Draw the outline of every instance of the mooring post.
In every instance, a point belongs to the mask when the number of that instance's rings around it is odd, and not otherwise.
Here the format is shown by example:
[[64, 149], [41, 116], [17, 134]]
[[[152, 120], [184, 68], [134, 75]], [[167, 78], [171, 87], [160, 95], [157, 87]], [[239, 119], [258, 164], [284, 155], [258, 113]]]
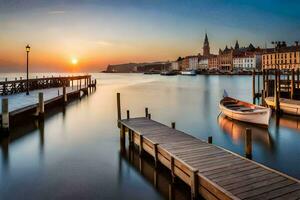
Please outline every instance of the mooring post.
[[291, 85], [291, 91], [290, 96], [292, 100], [294, 98], [295, 86], [295, 72], [293, 68], [292, 70]]
[[263, 90], [265, 90], [265, 83], [266, 77], [265, 79], [266, 73], [264, 68], [262, 71], [263, 82], [262, 85], [263, 86]]
[[44, 117], [44, 103], [43, 92], [39, 92], [38, 96], [39, 98], [39, 111], [38, 115], [40, 119], [43, 119]]
[[212, 136], [209, 136], [208, 139], [208, 143], [211, 144], [212, 144], [212, 138], [213, 140]]
[[275, 110], [276, 114], [278, 114], [280, 109], [280, 105], [278, 93], [278, 72], [279, 71], [275, 70], [275, 74], [274, 85], [274, 102]]
[[67, 102], [67, 97], [66, 88], [67, 87], [63, 86], [63, 103], [66, 104]]
[[58, 97], [60, 94], [60, 92], [58, 88]]
[[265, 94], [266, 92], [265, 97], [267, 97], [269, 96], [269, 70], [266, 70], [266, 82], [265, 91], [266, 91]]
[[253, 103], [255, 103], [255, 99], [256, 95], [255, 94], [255, 70], [253, 70], [252, 75], [252, 91]]
[[175, 129], [175, 124], [176, 126], [175, 122], [172, 122], [171, 125], [172, 129]]
[[139, 155], [141, 156], [143, 152], [143, 135], [140, 135], [139, 140]]
[[175, 176], [176, 178], [175, 171], [175, 161], [173, 156], [171, 156], [170, 161], [170, 169], [171, 171], [172, 183], [176, 182], [175, 181]]
[[117, 111], [118, 123], [117, 124], [120, 129], [120, 124], [119, 120], [121, 120], [121, 110], [120, 97], [120, 93], [117, 93]]
[[154, 154], [155, 168], [159, 167], [158, 166], [158, 149], [157, 148], [158, 144], [156, 142], [154, 145]]
[[151, 113], [148, 114], [148, 119], [151, 119]]
[[17, 81], [17, 77], [15, 77], [15, 81]]
[[248, 128], [246, 129], [245, 140], [245, 154], [246, 158], [247, 158], [251, 159], [252, 157], [252, 130]]
[[125, 126], [121, 124], [120, 127], [120, 140], [121, 152], [123, 153], [125, 150], [125, 142], [126, 144], [125, 137], [125, 129], [126, 127]]
[[130, 112], [131, 111], [127, 110], [127, 117], [128, 121], [130, 118]]
[[5, 79], [6, 83], [8, 79], [7, 80], [7, 76]]
[[297, 88], [299, 88], [299, 83], [300, 75], [300, 71], [298, 67], [297, 72]]
[[196, 200], [198, 197], [198, 177], [197, 173], [198, 175], [198, 170], [193, 169], [192, 171], [191, 178], [191, 195], [192, 199]]
[[8, 133], [9, 131], [9, 113], [8, 104], [8, 100], [7, 98], [3, 98], [2, 101], [2, 129], [4, 133]]
[[148, 117], [148, 107], [146, 107], [145, 110], [145, 117]]

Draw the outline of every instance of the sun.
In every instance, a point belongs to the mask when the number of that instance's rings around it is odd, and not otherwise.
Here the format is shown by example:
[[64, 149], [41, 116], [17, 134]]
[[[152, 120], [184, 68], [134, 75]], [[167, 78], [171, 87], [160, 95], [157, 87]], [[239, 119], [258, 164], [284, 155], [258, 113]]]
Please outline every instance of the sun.
[[76, 58], [72, 58], [71, 61], [72, 64], [75, 65], [78, 63], [78, 59]]

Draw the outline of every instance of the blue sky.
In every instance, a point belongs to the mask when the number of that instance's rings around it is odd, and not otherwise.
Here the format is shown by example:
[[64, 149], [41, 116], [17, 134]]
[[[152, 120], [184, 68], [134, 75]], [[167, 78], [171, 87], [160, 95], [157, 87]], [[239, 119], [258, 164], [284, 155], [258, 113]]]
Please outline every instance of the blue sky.
[[115, 63], [135, 61], [172, 60], [179, 56], [183, 56], [200, 53], [205, 32], [208, 33], [212, 51], [217, 53], [219, 48], [234, 45], [235, 40], [239, 40], [241, 45], [247, 45], [251, 42], [255, 45], [264, 46], [265, 42], [269, 47], [272, 40], [284, 40], [290, 43], [296, 40], [300, 40], [300, 1], [264, 0], [239, 1], [235, 0], [188, 0], [184, 1], [168, 0], [120, 0], [116, 1], [108, 0], [54, 0], [50, 1], [22, 0], [0, 0], [0, 55], [0, 66], [21, 66], [23, 62], [23, 45], [29, 42], [36, 50], [32, 65], [37, 68], [42, 65], [47, 69], [54, 70], [66, 67], [72, 57], [78, 58], [81, 69], [94, 70], [105, 66], [110, 63]]

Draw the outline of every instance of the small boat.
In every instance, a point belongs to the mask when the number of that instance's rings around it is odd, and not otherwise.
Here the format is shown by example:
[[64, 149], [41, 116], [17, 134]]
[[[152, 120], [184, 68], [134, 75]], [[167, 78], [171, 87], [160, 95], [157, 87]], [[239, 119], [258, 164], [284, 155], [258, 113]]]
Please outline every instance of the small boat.
[[193, 76], [197, 75], [196, 71], [194, 70], [183, 70], [185, 71], [181, 71], [181, 75], [184, 75]]
[[[284, 113], [293, 115], [297, 115], [300, 116], [300, 101], [298, 100], [294, 100], [290, 99], [280, 98], [279, 100], [280, 110], [284, 111], [282, 112]], [[270, 107], [273, 108], [275, 107], [274, 98], [275, 97], [266, 97], [265, 100], [266, 104]]]
[[237, 120], [241, 121], [255, 124], [268, 127], [269, 125], [269, 121], [271, 116], [271, 112], [272, 112], [270, 108], [267, 108], [253, 104], [252, 104], [229, 97], [227, 95], [219, 102], [219, 107], [222, 113], [228, 117]]
[[178, 74], [174, 71], [163, 71], [159, 74], [165, 76], [173, 76]]

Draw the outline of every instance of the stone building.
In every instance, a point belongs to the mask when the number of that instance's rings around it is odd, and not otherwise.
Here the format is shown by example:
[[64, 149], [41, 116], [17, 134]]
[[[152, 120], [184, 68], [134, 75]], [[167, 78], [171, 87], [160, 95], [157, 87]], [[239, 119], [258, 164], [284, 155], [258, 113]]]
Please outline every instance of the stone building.
[[274, 68], [283, 69], [299, 69], [300, 67], [300, 46], [298, 42], [295, 42], [295, 44], [290, 46], [287, 46], [285, 42], [277, 42], [275, 48], [271, 49], [267, 49], [263, 52], [262, 59], [262, 68], [265, 69], [276, 69]]

